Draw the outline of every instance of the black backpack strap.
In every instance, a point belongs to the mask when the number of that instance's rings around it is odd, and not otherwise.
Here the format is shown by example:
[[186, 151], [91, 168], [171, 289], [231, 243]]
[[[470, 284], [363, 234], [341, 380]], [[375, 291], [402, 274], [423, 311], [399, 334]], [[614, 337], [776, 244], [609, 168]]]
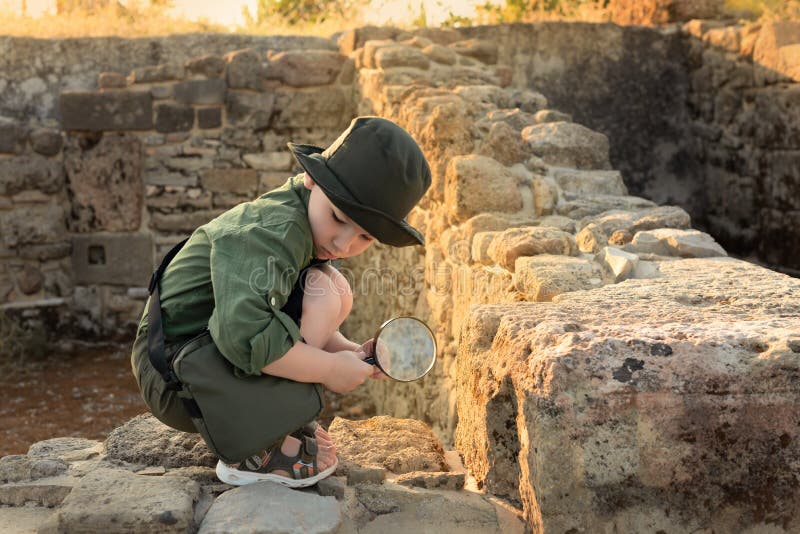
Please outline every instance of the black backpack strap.
[[152, 274], [148, 287], [150, 298], [148, 313], [148, 335], [147, 346], [150, 362], [163, 378], [169, 389], [179, 390], [181, 386], [170, 367], [165, 351], [159, 289], [159, 282], [164, 272], [171, 261], [182, 248], [188, 240], [188, 237], [176, 245], [168, 252], [157, 269]]

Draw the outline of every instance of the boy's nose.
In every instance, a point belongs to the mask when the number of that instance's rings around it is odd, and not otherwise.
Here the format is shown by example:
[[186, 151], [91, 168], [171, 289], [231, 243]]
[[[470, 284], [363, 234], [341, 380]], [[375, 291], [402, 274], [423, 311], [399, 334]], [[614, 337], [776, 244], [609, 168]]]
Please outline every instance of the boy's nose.
[[333, 240], [337, 250], [335, 251], [337, 255], [343, 257], [348, 254], [352, 244], [354, 240], [357, 236], [354, 231], [340, 235], [337, 239]]

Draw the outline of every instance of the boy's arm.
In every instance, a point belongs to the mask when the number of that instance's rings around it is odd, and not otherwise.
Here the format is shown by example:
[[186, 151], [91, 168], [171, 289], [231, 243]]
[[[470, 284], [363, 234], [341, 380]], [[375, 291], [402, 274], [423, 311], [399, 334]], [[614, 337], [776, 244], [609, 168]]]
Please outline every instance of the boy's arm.
[[301, 382], [320, 383], [332, 391], [339, 393], [346, 393], [363, 383], [372, 373], [374, 367], [362, 361], [364, 354], [346, 350], [331, 353], [314, 347], [298, 340], [292, 348], [281, 357], [262, 368], [260, 372]]
[[361, 345], [353, 342], [348, 339], [337, 330], [330, 338], [327, 344], [325, 345], [324, 350], [330, 352], [336, 352], [344, 350], [354, 351], [358, 351], [361, 349]]

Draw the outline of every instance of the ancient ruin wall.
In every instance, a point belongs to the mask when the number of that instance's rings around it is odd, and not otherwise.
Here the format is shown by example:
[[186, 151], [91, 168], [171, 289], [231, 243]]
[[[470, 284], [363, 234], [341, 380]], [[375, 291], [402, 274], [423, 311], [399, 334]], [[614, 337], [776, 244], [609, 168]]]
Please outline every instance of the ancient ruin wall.
[[630, 191], [659, 203], [677, 204], [689, 212], [695, 226], [711, 233], [730, 253], [755, 259], [795, 275], [800, 271], [798, 220], [800, 216], [800, 182], [797, 173], [800, 146], [796, 49], [800, 39], [800, 23], [734, 25], [700, 20], [664, 28], [622, 27], [610, 24], [545, 24], [463, 29], [464, 34], [498, 42], [500, 61], [513, 67], [515, 87], [530, 87], [546, 95], [552, 106], [571, 115], [575, 121], [608, 135], [611, 145], [611, 163], [620, 170]]

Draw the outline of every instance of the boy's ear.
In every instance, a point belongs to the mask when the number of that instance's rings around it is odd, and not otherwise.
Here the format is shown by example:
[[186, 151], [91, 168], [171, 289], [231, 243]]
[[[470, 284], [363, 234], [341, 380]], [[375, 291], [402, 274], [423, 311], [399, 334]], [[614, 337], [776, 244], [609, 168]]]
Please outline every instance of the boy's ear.
[[313, 179], [308, 172], [304, 173], [303, 181], [304, 187], [309, 190], [314, 189], [312, 188], [316, 185]]

